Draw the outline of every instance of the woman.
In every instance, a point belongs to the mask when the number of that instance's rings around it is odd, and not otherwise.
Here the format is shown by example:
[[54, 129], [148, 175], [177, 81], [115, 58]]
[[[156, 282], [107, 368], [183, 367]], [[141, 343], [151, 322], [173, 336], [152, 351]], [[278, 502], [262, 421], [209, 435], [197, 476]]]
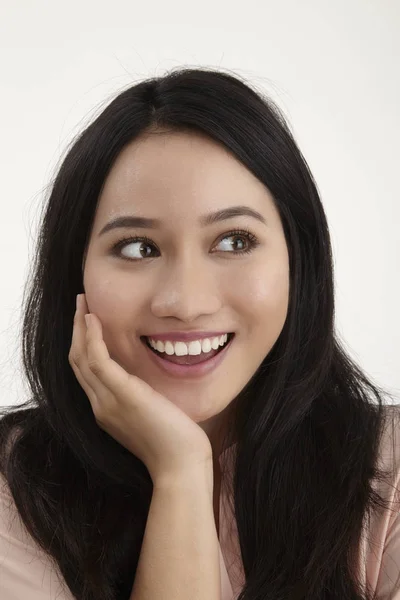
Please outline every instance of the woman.
[[384, 395], [348, 356], [335, 335], [333, 272], [330, 240], [325, 214], [310, 170], [276, 105], [234, 75], [208, 69], [182, 69], [139, 83], [120, 93], [74, 141], [55, 178], [41, 226], [38, 249], [23, 325], [23, 361], [33, 397], [21, 407], [9, 407], [1, 422], [3, 492], [0, 579], [3, 600], [16, 597], [112, 600], [206, 599], [275, 600], [279, 598], [352, 600], [399, 597], [400, 523], [398, 508], [399, 409], [383, 403]]

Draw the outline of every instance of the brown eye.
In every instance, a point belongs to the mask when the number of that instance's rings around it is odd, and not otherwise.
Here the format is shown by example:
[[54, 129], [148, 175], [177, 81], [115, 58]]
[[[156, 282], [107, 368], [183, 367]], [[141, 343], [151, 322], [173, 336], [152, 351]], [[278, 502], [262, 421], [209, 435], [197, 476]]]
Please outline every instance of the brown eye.
[[[130, 237], [128, 238], [122, 238], [113, 246], [112, 251], [113, 255], [124, 258], [127, 260], [135, 261], [136, 260], [141, 260], [141, 258], [149, 258], [151, 253], [150, 248], [155, 246], [150, 239], [145, 237]], [[122, 256], [121, 251], [127, 246], [137, 246], [132, 257]]]
[[[243, 254], [250, 253], [255, 247], [259, 245], [257, 238], [250, 232], [246, 230], [236, 230], [238, 231], [231, 232], [227, 235], [222, 238], [220, 243], [225, 240], [234, 239], [234, 242], [229, 242], [225, 244], [225, 248], [229, 251], [234, 247], [235, 243], [238, 239], [245, 240], [245, 242], [241, 241], [239, 250], [233, 252], [233, 254]], [[243, 249], [243, 246], [247, 244], [247, 248]], [[227, 252], [224, 249], [223, 252]]]
[[[146, 258], [154, 258], [151, 254], [152, 248], [159, 252], [154, 243], [148, 238], [144, 236], [140, 237], [126, 237], [121, 239], [114, 244], [111, 251], [114, 256], [133, 262]], [[234, 241], [225, 242], [221, 252], [225, 254], [231, 254], [235, 256], [249, 253], [259, 245], [259, 241], [252, 233], [246, 230], [236, 230], [228, 233], [220, 239], [219, 245], [226, 240], [233, 239]], [[122, 249], [127, 246], [136, 246], [136, 250], [132, 252], [131, 256], [122, 255]], [[239, 240], [239, 249], [235, 249], [235, 245]]]

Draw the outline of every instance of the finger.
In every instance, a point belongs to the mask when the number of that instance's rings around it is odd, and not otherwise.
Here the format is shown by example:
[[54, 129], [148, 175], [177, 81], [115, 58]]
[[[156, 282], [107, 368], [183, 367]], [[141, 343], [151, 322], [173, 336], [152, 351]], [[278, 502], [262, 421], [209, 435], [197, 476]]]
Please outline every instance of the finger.
[[79, 299], [78, 306], [75, 313], [74, 320], [71, 347], [69, 357], [69, 361], [80, 384], [88, 396], [92, 404], [96, 399], [96, 395], [108, 392], [92, 372], [88, 365], [86, 334], [86, 325], [84, 315], [87, 310], [87, 304], [83, 294], [81, 294]]
[[76, 365], [72, 364], [71, 366], [74, 372], [75, 376], [85, 393], [89, 400], [91, 406], [94, 407], [98, 401], [95, 393], [93, 389], [89, 386], [87, 382], [84, 378], [79, 369]]
[[110, 357], [108, 350], [103, 338], [101, 321], [92, 312], [87, 329], [86, 335], [88, 364], [90, 369], [95, 375], [98, 380], [120, 400], [126, 400], [131, 405], [140, 401], [141, 398], [145, 399], [149, 397], [149, 393], [156, 394], [155, 390], [144, 381], [128, 372]]
[[110, 357], [108, 350], [103, 338], [101, 322], [95, 314], [89, 314], [90, 318], [87, 324], [86, 336], [87, 358], [88, 366], [90, 370], [101, 383], [109, 390], [115, 393], [125, 388], [128, 384], [130, 376], [119, 364]]

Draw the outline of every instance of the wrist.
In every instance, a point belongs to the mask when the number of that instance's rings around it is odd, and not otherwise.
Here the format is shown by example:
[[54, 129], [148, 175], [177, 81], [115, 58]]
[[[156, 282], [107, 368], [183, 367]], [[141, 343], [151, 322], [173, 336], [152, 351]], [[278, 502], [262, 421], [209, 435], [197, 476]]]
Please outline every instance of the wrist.
[[168, 489], [182, 491], [193, 489], [198, 491], [203, 488], [209, 491], [212, 496], [213, 488], [213, 462], [211, 458], [195, 464], [186, 466], [174, 471], [166, 472], [159, 476], [153, 480], [153, 488], [162, 489]]

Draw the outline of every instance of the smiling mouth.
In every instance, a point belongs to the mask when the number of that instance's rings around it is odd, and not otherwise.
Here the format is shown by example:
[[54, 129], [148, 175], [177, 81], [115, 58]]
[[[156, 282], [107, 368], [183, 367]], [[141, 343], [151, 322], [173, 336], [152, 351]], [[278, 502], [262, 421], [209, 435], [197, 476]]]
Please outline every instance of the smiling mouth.
[[149, 343], [147, 338], [142, 335], [141, 340], [154, 354], [167, 361], [175, 364], [186, 365], [192, 365], [201, 363], [211, 359], [225, 349], [235, 335], [234, 333], [229, 333], [227, 337], [227, 342], [216, 350], [213, 349], [206, 353], [202, 352], [197, 355], [190, 355], [178, 356], [174, 354], [169, 355], [164, 352], [160, 352], [152, 347]]

